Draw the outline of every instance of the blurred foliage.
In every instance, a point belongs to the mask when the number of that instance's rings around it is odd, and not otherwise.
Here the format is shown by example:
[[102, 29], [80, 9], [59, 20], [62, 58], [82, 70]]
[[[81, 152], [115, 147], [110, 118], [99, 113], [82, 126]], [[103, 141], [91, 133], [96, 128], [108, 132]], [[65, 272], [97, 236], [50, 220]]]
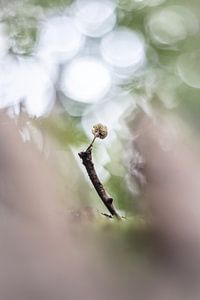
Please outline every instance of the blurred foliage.
[[63, 149], [67, 149], [71, 146], [80, 147], [85, 144], [89, 143], [89, 141], [82, 129], [80, 123], [80, 118], [78, 117], [73, 117], [67, 114], [67, 113], [63, 113], [58, 115], [57, 114], [53, 114], [46, 118], [36, 121], [40, 128], [45, 129], [48, 134], [50, 135], [62, 145]]
[[[155, 258], [158, 258], [158, 253], [155, 252], [157, 247], [156, 243], [156, 239], [153, 233], [147, 224], [146, 225], [141, 215], [133, 218], [129, 218], [129, 221], [124, 220], [119, 224], [112, 222], [102, 222], [100, 227], [101, 235], [100, 243], [106, 245], [108, 251], [111, 255], [115, 250], [115, 256], [110, 255], [109, 258], [112, 257], [113, 259], [113, 264], [119, 263], [122, 267], [127, 268], [130, 264], [130, 259], [135, 263], [138, 261], [144, 264], [151, 261], [152, 262]], [[151, 260], [148, 259], [151, 258]]]
[[45, 0], [30, 0], [30, 2], [34, 5], [39, 5], [45, 8], [56, 8], [56, 9], [60, 8], [64, 8], [68, 5], [72, 3], [73, 0], [47, 0], [49, 1]]

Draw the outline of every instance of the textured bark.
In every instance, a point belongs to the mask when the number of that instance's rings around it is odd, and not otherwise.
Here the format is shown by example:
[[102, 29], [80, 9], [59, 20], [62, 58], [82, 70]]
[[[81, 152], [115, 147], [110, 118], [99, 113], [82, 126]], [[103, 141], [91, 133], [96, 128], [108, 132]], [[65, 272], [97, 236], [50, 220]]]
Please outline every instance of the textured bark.
[[97, 175], [92, 159], [92, 148], [88, 148], [86, 151], [82, 152], [79, 153], [79, 156], [82, 160], [82, 162], [86, 169], [89, 177], [94, 187], [102, 201], [107, 208], [111, 215], [116, 217], [117, 219], [121, 219], [115, 208], [113, 203], [113, 199], [107, 194], [103, 185], [100, 181]]

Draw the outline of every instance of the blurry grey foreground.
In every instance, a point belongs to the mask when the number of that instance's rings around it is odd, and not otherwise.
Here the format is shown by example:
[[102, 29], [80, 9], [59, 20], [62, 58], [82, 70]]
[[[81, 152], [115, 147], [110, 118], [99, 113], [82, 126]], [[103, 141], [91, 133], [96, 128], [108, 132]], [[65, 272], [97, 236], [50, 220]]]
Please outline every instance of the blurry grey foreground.
[[1, 114], [0, 121], [0, 255], [0, 299], [4, 300], [45, 299], [83, 299], [87, 300], [106, 299], [155, 299], [199, 299], [200, 295], [199, 281], [200, 277], [200, 209], [199, 165], [200, 157], [198, 148], [193, 149], [173, 130], [175, 125], [174, 121], [163, 116], [162, 120], [156, 117], [153, 121], [144, 116], [134, 123], [134, 133], [137, 137], [134, 142], [134, 147], [142, 156], [145, 163], [139, 171], [145, 177], [146, 183], [142, 188], [146, 209], [146, 218], [153, 230], [158, 242], [160, 254], [155, 265], [150, 268], [141, 264], [130, 261], [130, 267], [122, 268], [123, 262], [118, 261], [118, 257], [114, 257], [116, 244], [113, 248], [111, 261], [104, 253], [104, 245], [98, 249], [93, 244], [96, 240], [87, 235], [80, 237], [71, 233], [73, 225], [67, 220], [58, 204], [63, 195], [59, 194], [58, 181], [54, 171], [34, 149], [33, 145], [23, 144], [20, 137], [16, 124]]

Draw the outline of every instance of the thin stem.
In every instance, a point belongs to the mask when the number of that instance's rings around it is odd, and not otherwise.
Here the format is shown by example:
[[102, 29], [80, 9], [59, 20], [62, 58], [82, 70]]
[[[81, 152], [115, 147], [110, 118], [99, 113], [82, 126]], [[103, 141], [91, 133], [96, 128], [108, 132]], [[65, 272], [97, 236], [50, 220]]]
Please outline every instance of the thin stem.
[[95, 135], [92, 141], [86, 150], [87, 151], [92, 148], [93, 145], [97, 137], [96, 135]]
[[94, 187], [102, 201], [107, 208], [111, 215], [116, 217], [117, 219], [121, 219], [115, 208], [113, 203], [113, 199], [107, 194], [103, 185], [100, 181], [97, 175], [92, 159], [92, 146], [94, 141], [96, 137], [95, 137], [93, 141], [87, 149], [86, 151], [82, 152], [79, 153], [79, 157], [82, 159], [82, 162], [86, 169], [89, 177]]

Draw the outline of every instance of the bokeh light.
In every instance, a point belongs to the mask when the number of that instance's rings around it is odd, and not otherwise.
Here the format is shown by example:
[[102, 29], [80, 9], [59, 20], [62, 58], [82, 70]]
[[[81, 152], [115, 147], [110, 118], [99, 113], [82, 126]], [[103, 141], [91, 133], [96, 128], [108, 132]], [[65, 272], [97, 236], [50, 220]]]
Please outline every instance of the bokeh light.
[[112, 30], [116, 22], [116, 18], [115, 9], [116, 5], [114, 1], [110, 0], [103, 0], [99, 1], [95, 0], [77, 0], [76, 2], [75, 13], [75, 17], [76, 23], [80, 31], [86, 35], [92, 37], [100, 37], [106, 33]]
[[6, 55], [0, 62], [0, 107], [3, 108], [19, 103], [20, 100], [22, 100], [24, 93], [23, 95], [24, 88], [22, 79], [21, 66], [18, 59], [12, 56]]
[[168, 46], [168, 45], [172, 46], [179, 42], [184, 40], [189, 35], [196, 34], [199, 29], [199, 24], [197, 19], [193, 13], [190, 10], [183, 6], [170, 6], [165, 8], [164, 8], [152, 13], [148, 17], [147, 24], [147, 28], [149, 32], [151, 38], [154, 43], [161, 46]]
[[39, 62], [33, 59], [30, 59], [22, 62], [22, 67], [23, 85], [25, 89], [25, 99], [24, 103], [26, 110], [30, 116], [34, 116], [38, 117], [43, 116], [51, 110], [54, 103], [55, 97], [54, 85], [45, 69]]
[[111, 87], [111, 76], [109, 71], [106, 67], [101, 60], [95, 58], [89, 57], [79, 57], [71, 62], [69, 65], [67, 65], [63, 73], [61, 87], [64, 93], [70, 98], [74, 99], [78, 101], [87, 103], [92, 102], [98, 101], [100, 99], [104, 98], [109, 91]]
[[54, 102], [54, 89], [53, 84], [46, 70], [42, 66], [39, 61], [29, 58], [26, 59], [22, 58], [16, 58], [8, 54], [3, 61], [0, 61], [1, 70], [0, 75], [0, 107], [3, 108], [18, 104], [18, 103], [23, 102], [24, 107], [29, 115], [39, 117], [46, 114], [49, 110], [50, 111]]
[[122, 68], [131, 68], [134, 72], [144, 61], [144, 43], [141, 37], [135, 32], [129, 29], [122, 27], [124, 28], [119, 28], [115, 30], [103, 38], [101, 45], [101, 51], [102, 55], [106, 62], [110, 64], [115, 67]]
[[[26, 53], [26, 49], [21, 49], [20, 53], [9, 53], [15, 43], [15, 37], [9, 36], [6, 30], [7, 26], [3, 24], [0, 28], [0, 52], [7, 62], [2, 61], [1, 65], [4, 72], [0, 74], [1, 79], [1, 108], [21, 103], [23, 103], [23, 107], [30, 116], [42, 116], [50, 112], [56, 99], [56, 91], [61, 90], [63, 96], [57, 97], [62, 103], [64, 108], [72, 116], [82, 116], [87, 110], [87, 105], [92, 105], [100, 101], [104, 101], [106, 97], [114, 96], [121, 92], [121, 84], [132, 78], [135, 72], [145, 65], [146, 59], [146, 45], [141, 33], [126, 27], [117, 25], [117, 3], [113, 0], [92, 1], [78, 0], [65, 8], [62, 13], [48, 13], [44, 18], [44, 11], [40, 10], [37, 28], [33, 28], [37, 35], [32, 54], [22, 55]], [[23, 32], [23, 28], [19, 27], [14, 31]], [[35, 18], [31, 26], [31, 29], [37, 22]]]
[[177, 67], [178, 73], [183, 82], [187, 84], [189, 86], [195, 88], [200, 88], [200, 50], [196, 50], [188, 53], [185, 53], [181, 55], [180, 56], [177, 63]]
[[37, 48], [37, 52], [40, 57], [44, 57], [44, 60], [48, 58], [56, 63], [60, 63], [70, 59], [74, 57], [79, 51], [83, 45], [85, 40], [84, 37], [77, 28], [73, 19], [73, 18], [65, 16], [55, 16], [50, 18], [45, 22], [41, 28], [41, 31]]

